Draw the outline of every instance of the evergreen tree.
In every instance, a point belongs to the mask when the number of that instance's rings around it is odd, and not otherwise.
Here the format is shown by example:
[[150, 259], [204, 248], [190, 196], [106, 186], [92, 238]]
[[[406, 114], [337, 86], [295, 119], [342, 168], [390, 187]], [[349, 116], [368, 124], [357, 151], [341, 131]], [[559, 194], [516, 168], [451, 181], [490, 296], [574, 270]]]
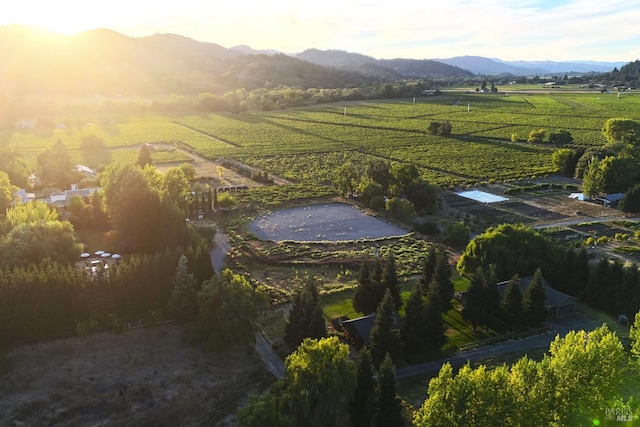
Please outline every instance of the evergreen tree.
[[305, 285], [294, 294], [288, 320], [285, 326], [285, 333], [284, 340], [292, 349], [297, 348], [300, 343], [306, 338], [310, 337], [316, 339], [326, 336], [326, 325], [323, 314], [315, 281], [311, 278], [307, 277]]
[[375, 403], [376, 411], [371, 423], [371, 427], [401, 427], [405, 425], [405, 420], [403, 414], [402, 402], [398, 394], [397, 381], [395, 375], [395, 368], [391, 355], [387, 354], [381, 364], [375, 391]]
[[405, 353], [408, 357], [417, 356], [423, 353], [426, 347], [425, 337], [427, 333], [426, 331], [428, 327], [425, 315], [425, 308], [424, 299], [419, 284], [411, 294], [407, 301], [405, 308], [405, 316], [402, 323], [401, 331], [401, 335], [405, 348]]
[[181, 322], [194, 320], [197, 316], [198, 312], [198, 306], [196, 297], [198, 284], [193, 274], [189, 269], [188, 264], [187, 257], [183, 254], [179, 259], [175, 274], [171, 281], [173, 286], [171, 293], [171, 298], [169, 301], [169, 312], [176, 321]]
[[395, 258], [393, 252], [389, 251], [385, 261], [381, 276], [381, 286], [390, 290], [393, 298], [396, 311], [400, 309], [402, 305], [402, 299], [398, 279]]
[[439, 294], [440, 295], [441, 307], [443, 313], [448, 311], [452, 307], [451, 303], [454, 293], [454, 287], [451, 278], [452, 273], [449, 264], [448, 256], [444, 248], [439, 248], [436, 254], [436, 261], [432, 281], [436, 283]]
[[546, 300], [546, 296], [543, 284], [543, 277], [539, 268], [535, 273], [531, 282], [525, 293], [523, 300], [523, 305], [527, 326], [536, 327], [540, 327], [543, 323], [547, 315]]
[[484, 324], [483, 307], [485, 294], [483, 289], [484, 287], [484, 277], [482, 272], [479, 268], [470, 278], [470, 285], [464, 295], [462, 315], [465, 320], [469, 321], [474, 329], [479, 326]]
[[423, 262], [421, 275], [420, 280], [420, 284], [423, 294], [426, 295], [434, 273], [436, 264], [436, 250], [434, 246], [430, 246], [428, 250], [425, 258]]
[[522, 326], [523, 316], [523, 299], [520, 284], [520, 278], [516, 275], [507, 284], [501, 301], [501, 305], [504, 321], [511, 327], [517, 330]]
[[380, 365], [384, 357], [387, 353], [391, 354], [392, 358], [397, 361], [401, 355], [399, 353], [401, 344], [398, 332], [394, 327], [394, 305], [392, 296], [390, 290], [387, 289], [381, 302], [376, 312], [376, 316], [374, 324], [370, 332], [370, 349], [373, 362], [376, 367]]
[[361, 266], [358, 279], [358, 285], [354, 293], [354, 296], [352, 302], [355, 310], [364, 314], [369, 314], [375, 311], [377, 304], [375, 306], [373, 285], [371, 281], [371, 274], [369, 262], [366, 259]]
[[143, 168], [148, 165], [153, 165], [153, 162], [151, 152], [147, 144], [143, 143], [140, 149], [137, 164], [142, 168]]
[[287, 322], [285, 326], [284, 341], [288, 344], [290, 348], [296, 348], [301, 343], [304, 338], [303, 325], [302, 321], [303, 315], [303, 307], [304, 301], [303, 292], [299, 291], [294, 293], [292, 299]]
[[352, 398], [350, 404], [350, 414], [353, 427], [369, 427], [375, 410], [375, 386], [374, 373], [370, 350], [365, 346], [358, 352], [357, 365], [357, 384]]
[[442, 346], [446, 342], [445, 327], [442, 315], [440, 295], [433, 281], [432, 284], [429, 288], [426, 298], [424, 313], [426, 328], [426, 334], [424, 338], [425, 344], [430, 351], [437, 352]]

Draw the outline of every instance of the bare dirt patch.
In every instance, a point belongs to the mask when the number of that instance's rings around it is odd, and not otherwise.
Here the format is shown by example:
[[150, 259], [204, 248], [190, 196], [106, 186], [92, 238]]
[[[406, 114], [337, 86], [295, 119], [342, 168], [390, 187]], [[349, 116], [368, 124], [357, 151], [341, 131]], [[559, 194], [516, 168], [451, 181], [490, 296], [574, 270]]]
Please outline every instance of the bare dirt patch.
[[235, 425], [235, 410], [249, 393], [261, 392], [273, 379], [251, 347], [235, 348], [222, 353], [211, 353], [189, 346], [182, 341], [183, 333], [181, 326], [171, 325], [127, 331], [122, 334], [103, 333], [81, 338], [73, 338], [18, 347], [10, 351], [11, 371], [0, 378], [0, 426], [37, 425], [77, 425], [108, 426], [147, 425], [162, 426]]

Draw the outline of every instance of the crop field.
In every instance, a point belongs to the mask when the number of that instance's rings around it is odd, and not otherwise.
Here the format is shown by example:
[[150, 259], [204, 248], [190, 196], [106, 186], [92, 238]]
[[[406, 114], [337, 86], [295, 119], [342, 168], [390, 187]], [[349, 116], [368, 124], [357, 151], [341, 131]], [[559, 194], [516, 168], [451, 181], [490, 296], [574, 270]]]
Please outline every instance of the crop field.
[[[441, 186], [468, 185], [493, 179], [499, 181], [528, 178], [554, 173], [550, 155], [556, 148], [546, 144], [528, 144], [526, 140], [531, 130], [545, 129], [548, 134], [563, 129], [570, 131], [577, 146], [601, 145], [605, 142], [601, 129], [608, 118], [619, 117], [640, 119], [640, 95], [633, 93], [569, 93], [560, 91], [549, 94], [523, 91], [518, 93], [480, 94], [469, 92], [446, 92], [440, 96], [419, 98], [415, 103], [410, 100], [370, 101], [329, 104], [281, 111], [249, 112], [240, 114], [220, 113], [211, 114], [187, 113], [169, 116], [151, 115], [119, 115], [107, 118], [51, 119], [59, 125], [49, 129], [18, 129], [0, 132], [0, 148], [18, 149], [29, 166], [35, 166], [37, 155], [59, 139], [68, 147], [74, 159], [80, 159], [79, 144], [84, 136], [95, 135], [103, 138], [109, 148], [133, 146], [144, 142], [170, 144], [182, 149], [196, 152], [208, 158], [232, 158], [294, 182], [310, 182], [317, 186], [330, 185], [333, 169], [348, 160], [361, 165], [372, 159], [383, 159], [396, 163], [410, 163], [417, 166], [423, 178]], [[454, 128], [451, 136], [430, 135], [428, 129], [430, 122], [448, 120]], [[172, 156], [159, 161], [177, 161]], [[131, 157], [120, 153], [113, 158]]]

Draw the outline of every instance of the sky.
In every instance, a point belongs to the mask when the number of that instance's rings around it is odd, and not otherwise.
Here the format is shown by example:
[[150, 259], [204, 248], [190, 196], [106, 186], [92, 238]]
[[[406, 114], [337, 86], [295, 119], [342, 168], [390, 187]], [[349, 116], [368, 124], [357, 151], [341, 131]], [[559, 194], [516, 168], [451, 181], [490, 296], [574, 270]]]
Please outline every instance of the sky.
[[0, 25], [23, 24], [35, 26], [67, 34], [98, 28], [108, 28], [133, 37], [141, 37], [159, 33], [174, 33], [202, 41], [216, 43], [228, 48], [243, 44], [256, 49], [273, 49], [287, 53], [297, 53], [309, 48], [346, 50], [380, 58], [403, 58], [426, 59], [473, 55], [510, 60], [584, 60], [629, 62], [640, 58], [640, 3], [636, 0], [397, 0], [208, 0], [20, 0], [0, 7]]

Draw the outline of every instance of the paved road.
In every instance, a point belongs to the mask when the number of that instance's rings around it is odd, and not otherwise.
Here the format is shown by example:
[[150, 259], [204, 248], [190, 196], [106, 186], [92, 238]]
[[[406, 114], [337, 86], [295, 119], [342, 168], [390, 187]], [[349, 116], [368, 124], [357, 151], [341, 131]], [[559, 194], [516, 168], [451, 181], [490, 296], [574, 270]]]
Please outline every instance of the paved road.
[[228, 237], [223, 233], [217, 230], [214, 240], [214, 245], [210, 252], [211, 261], [215, 273], [219, 275], [223, 269], [225, 265], [224, 259], [229, 252], [231, 248], [228, 241]]
[[431, 374], [437, 374], [443, 364], [448, 362], [455, 367], [459, 367], [463, 365], [468, 361], [475, 361], [484, 359], [488, 357], [511, 353], [520, 352], [524, 355], [529, 351], [539, 349], [548, 349], [550, 344], [557, 335], [563, 336], [571, 330], [592, 330], [601, 325], [592, 319], [583, 316], [579, 314], [578, 314], [554, 321], [551, 325], [551, 331], [546, 333], [518, 340], [510, 341], [457, 353], [451, 356], [434, 361], [421, 364], [407, 366], [396, 370], [396, 376], [400, 379], [418, 375]]
[[274, 351], [259, 331], [256, 331], [255, 336], [255, 348], [256, 352], [261, 358], [269, 370], [278, 379], [282, 378], [285, 373], [285, 366], [283, 361]]

